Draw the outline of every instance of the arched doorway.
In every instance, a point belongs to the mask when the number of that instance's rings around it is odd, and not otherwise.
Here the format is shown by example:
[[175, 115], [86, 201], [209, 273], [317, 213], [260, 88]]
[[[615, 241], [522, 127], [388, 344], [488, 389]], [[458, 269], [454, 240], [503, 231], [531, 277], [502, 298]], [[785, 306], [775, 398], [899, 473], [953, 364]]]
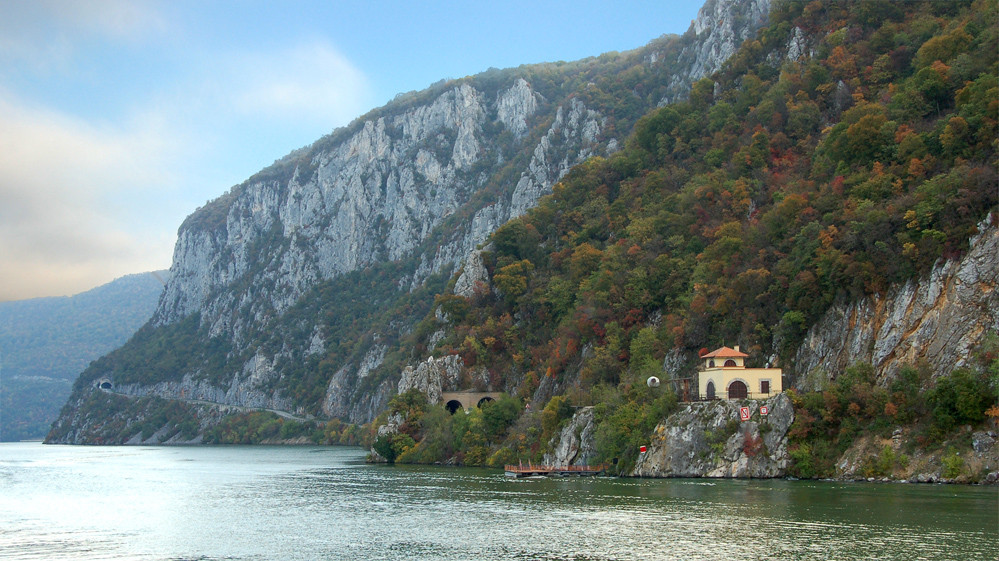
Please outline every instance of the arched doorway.
[[736, 379], [735, 381], [731, 382], [728, 388], [728, 399], [745, 399], [748, 395], [748, 389], [745, 383]]
[[716, 397], [716, 393], [715, 386], [713, 381], [708, 381], [706, 388], [706, 400], [714, 400]]
[[461, 405], [460, 401], [456, 400], [450, 400], [445, 404], [445, 408], [453, 415], [459, 410], [463, 409], [462, 405]]

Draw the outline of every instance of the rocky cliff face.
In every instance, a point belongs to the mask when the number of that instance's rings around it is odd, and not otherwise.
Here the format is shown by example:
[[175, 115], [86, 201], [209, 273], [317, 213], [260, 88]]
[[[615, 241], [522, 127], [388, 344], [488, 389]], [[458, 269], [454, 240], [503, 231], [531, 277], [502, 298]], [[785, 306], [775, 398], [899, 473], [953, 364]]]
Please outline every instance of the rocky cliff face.
[[958, 261], [948, 261], [937, 266], [927, 278], [909, 282], [892, 290], [882, 298], [872, 298], [833, 307], [808, 333], [805, 341], [798, 351], [791, 369], [795, 374], [795, 387], [804, 390], [819, 389], [833, 374], [859, 362], [872, 364], [882, 385], [890, 382], [904, 365], [923, 360], [935, 375], [941, 375], [961, 366], [988, 332], [999, 330], [999, 240], [999, 229], [991, 215], [981, 226], [966, 255]]
[[572, 418], [561, 431], [552, 438], [551, 446], [552, 452], [545, 454], [543, 463], [547, 465], [565, 466], [574, 465], [592, 465], [596, 456], [596, 450], [594, 444], [594, 432], [596, 427], [595, 408], [591, 406], [582, 408], [574, 414]]
[[[156, 313], [157, 322], [169, 323], [198, 311], [212, 324], [212, 332], [241, 331], [245, 326], [231, 319], [233, 311], [247, 306], [254, 312], [248, 321], [259, 321], [264, 313], [283, 313], [311, 284], [381, 261], [398, 260], [410, 254], [442, 221], [462, 207], [485, 182], [490, 170], [471, 169], [487, 155], [500, 156], [496, 137], [483, 131], [488, 126], [506, 129], [519, 139], [538, 108], [538, 96], [522, 78], [493, 98], [465, 82], [440, 92], [425, 104], [364, 121], [313, 146], [307, 153], [282, 164], [276, 179], [269, 175], [251, 180], [192, 216], [181, 229], [172, 268], [175, 275]], [[568, 110], [562, 105], [555, 107], [558, 135], [544, 135], [533, 149], [535, 156], [522, 174], [541, 191], [520, 190], [504, 207], [476, 214], [481, 218], [437, 254], [425, 256], [428, 272], [437, 270], [484, 239], [493, 228], [510, 217], [510, 210], [528, 206], [565, 171], [558, 164], [572, 165], [598, 148], [599, 115], [571, 102]], [[249, 275], [252, 285], [238, 292], [232, 285]], [[568, 144], [586, 144], [583, 151], [573, 151]], [[489, 168], [493, 161], [477, 167]]]
[[[272, 327], [314, 288], [353, 272], [384, 263], [399, 263], [389, 282], [402, 291], [418, 289], [430, 275], [456, 269], [497, 227], [530, 209], [573, 166], [590, 157], [613, 153], [636, 119], [664, 98], [649, 96], [624, 115], [609, 96], [588, 95], [595, 82], [610, 73], [643, 64], [650, 91], [665, 92], [668, 99], [683, 98], [691, 80], [716, 70], [737, 44], [764, 23], [769, 0], [710, 0], [686, 36], [661, 38], [639, 50], [581, 62], [489, 72], [406, 94], [309, 146], [292, 153], [192, 214], [180, 228], [170, 278], [151, 324], [164, 329], [198, 313], [202, 337], [220, 338], [232, 344], [223, 373], [208, 378], [230, 380], [217, 388], [206, 382], [200, 367], [170, 374], [171, 379], [119, 387], [130, 395], [202, 399], [229, 405], [249, 404], [298, 411], [304, 403], [277, 390], [289, 369], [311, 357], [323, 357], [338, 343], [317, 318], [297, 319], [294, 328], [274, 335]], [[383, 362], [386, 350], [343, 358], [323, 370], [324, 398], [307, 407], [354, 422], [367, 422], [379, 413], [398, 387], [395, 379], [374, 381], [368, 374]], [[460, 291], [472, 291], [485, 272], [481, 260], [471, 259]], [[367, 329], [404, 333], [410, 326], [390, 321]], [[277, 344], [266, 345], [260, 333], [268, 330]], [[81, 394], [70, 401], [82, 407]], [[420, 364], [406, 379], [419, 375]]]
[[[794, 420], [793, 404], [785, 394], [779, 394], [767, 400], [721, 401], [689, 403], [681, 410], [662, 420], [655, 429], [644, 453], [640, 454], [630, 475], [640, 477], [772, 478], [785, 476], [789, 463], [787, 433]], [[586, 407], [579, 410], [560, 432], [554, 436], [550, 445], [552, 452], [544, 456], [544, 463], [556, 465], [585, 465], [593, 463], [595, 455], [594, 436], [596, 423], [594, 407]], [[752, 414], [748, 421], [741, 421], [740, 410], [747, 406]], [[768, 407], [768, 415], [760, 415], [762, 405]]]
[[420, 363], [415, 367], [409, 366], [403, 370], [398, 386], [398, 393], [403, 393], [412, 389], [416, 389], [427, 395], [429, 403], [434, 404], [441, 402], [442, 392], [459, 390], [458, 386], [461, 374], [464, 368], [464, 364], [461, 358], [455, 355], [438, 358], [431, 357]]
[[[905, 481], [915, 483], [974, 483], [999, 484], [999, 435], [994, 431], [968, 431], [959, 438], [971, 440], [971, 449], [959, 454], [949, 445], [931, 448], [918, 446], [918, 437], [912, 429], [898, 428], [889, 439], [867, 435], [856, 440], [844, 453], [835, 466], [835, 478], [846, 480], [882, 480]], [[876, 463], [882, 459], [881, 471], [877, 477], [870, 475], [872, 465]]]
[[[692, 83], [716, 71], [729, 58], [734, 54], [744, 41], [754, 36], [756, 31], [765, 23], [771, 7], [771, 0], [751, 0], [743, 2], [735, 2], [723, 0], [707, 0], [684, 37], [686, 42], [678, 57], [680, 70], [671, 80], [667, 93], [659, 105], [665, 105], [686, 98]], [[654, 58], [661, 55], [657, 50], [648, 55]]]
[[[794, 418], [793, 407], [787, 395], [779, 394], [765, 401], [751, 400], [743, 403], [732, 401], [719, 401], [689, 404], [682, 410], [670, 416], [657, 426], [646, 453], [640, 455], [632, 475], [646, 477], [699, 477], [770, 478], [784, 476], [789, 463], [786, 434]], [[740, 407], [749, 407], [753, 417], [747, 421], [740, 421]], [[760, 406], [767, 406], [770, 412], [766, 417], [760, 414]]]
[[271, 362], [262, 355], [258, 354], [244, 365], [242, 370], [233, 374], [230, 383], [224, 387], [214, 385], [203, 379], [197, 379], [191, 374], [185, 375], [181, 380], [165, 381], [151, 385], [135, 384], [114, 384], [113, 389], [117, 394], [135, 397], [154, 397], [192, 401], [201, 401], [243, 407], [275, 410], [293, 412], [298, 409], [290, 399], [283, 398], [266, 389], [266, 385], [277, 375]]

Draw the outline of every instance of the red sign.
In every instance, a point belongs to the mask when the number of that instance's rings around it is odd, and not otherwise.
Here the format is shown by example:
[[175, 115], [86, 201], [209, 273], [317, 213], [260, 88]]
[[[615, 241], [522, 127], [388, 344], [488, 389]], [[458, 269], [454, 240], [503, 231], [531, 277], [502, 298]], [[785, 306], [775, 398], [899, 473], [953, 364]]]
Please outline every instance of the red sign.
[[640, 453], [644, 453], [647, 451], [647, 447], [645, 445], [641, 445], [643, 446], [640, 446]]
[[769, 410], [768, 406], [761, 406], [760, 409], [760, 414], [764, 416], [768, 415], [769, 411]]
[[748, 421], [750, 418], [750, 408], [748, 407], [740, 407], [740, 416], [742, 421]]

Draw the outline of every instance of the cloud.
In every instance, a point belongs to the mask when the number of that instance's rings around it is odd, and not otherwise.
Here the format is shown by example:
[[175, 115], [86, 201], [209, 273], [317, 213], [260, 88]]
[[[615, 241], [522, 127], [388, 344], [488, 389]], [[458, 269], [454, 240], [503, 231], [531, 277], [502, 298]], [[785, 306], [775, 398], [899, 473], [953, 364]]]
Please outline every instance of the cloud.
[[31, 2], [0, 2], [0, 85], [0, 280], [0, 300], [78, 293], [122, 275], [169, 266], [177, 228], [187, 214], [290, 151], [315, 140], [370, 108], [371, 94], [368, 78], [325, 39], [303, 40], [297, 35], [258, 43], [243, 37], [205, 36], [190, 21], [191, 14], [168, 3], [103, 0], [84, 1], [42, 0]]
[[235, 110], [244, 116], [277, 120], [306, 119], [334, 124], [343, 124], [360, 114], [371, 100], [370, 86], [365, 75], [326, 41], [315, 40], [274, 51], [241, 54], [233, 60], [227, 84], [234, 89]]
[[0, 289], [0, 301], [41, 294], [71, 294], [127, 273], [163, 267], [168, 262], [171, 240], [125, 228], [135, 210], [117, 203], [120, 198], [167, 197], [171, 180], [162, 131], [139, 128], [129, 129], [101, 128], [45, 108], [34, 107], [0, 90], [0, 208], [0, 276], [4, 281]]
[[168, 35], [171, 27], [155, 2], [136, 0], [33, 0], [0, 3], [0, 60], [27, 62], [38, 69], [63, 70], [72, 65], [73, 60], [87, 40], [97, 39], [131, 44], [148, 41], [151, 37]]

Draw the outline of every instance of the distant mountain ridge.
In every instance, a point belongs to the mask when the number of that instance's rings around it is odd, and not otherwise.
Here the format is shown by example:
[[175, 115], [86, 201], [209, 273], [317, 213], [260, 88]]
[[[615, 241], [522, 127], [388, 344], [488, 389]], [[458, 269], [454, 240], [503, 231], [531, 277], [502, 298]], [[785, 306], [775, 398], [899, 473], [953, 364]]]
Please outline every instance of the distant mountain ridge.
[[69, 393], [72, 383], [91, 361], [122, 344], [151, 317], [169, 275], [168, 270], [122, 276], [111, 282], [73, 296], [40, 298], [0, 303], [0, 349], [3, 401], [3, 416], [0, 427], [0, 440], [43, 438]]

